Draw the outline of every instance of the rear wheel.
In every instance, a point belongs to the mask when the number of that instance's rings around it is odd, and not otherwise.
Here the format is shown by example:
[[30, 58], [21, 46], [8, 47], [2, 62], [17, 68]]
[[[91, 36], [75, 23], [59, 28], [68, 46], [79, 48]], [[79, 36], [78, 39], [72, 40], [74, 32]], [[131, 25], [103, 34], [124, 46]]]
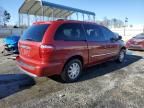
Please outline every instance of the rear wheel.
[[72, 59], [74, 60], [69, 61], [65, 66], [63, 71], [61, 75], [62, 80], [65, 82], [72, 82], [76, 81], [79, 77], [81, 73], [82, 69], [82, 65], [81, 61], [77, 59]]
[[125, 58], [126, 52], [126, 50], [125, 49], [121, 49], [121, 50], [116, 61], [119, 63], [123, 63]]

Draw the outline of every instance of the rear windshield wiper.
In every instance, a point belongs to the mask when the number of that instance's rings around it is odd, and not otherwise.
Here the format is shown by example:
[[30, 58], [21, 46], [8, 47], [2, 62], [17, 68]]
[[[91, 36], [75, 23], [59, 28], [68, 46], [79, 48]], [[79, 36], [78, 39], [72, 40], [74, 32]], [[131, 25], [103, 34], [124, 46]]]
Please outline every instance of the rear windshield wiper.
[[28, 38], [24, 40], [33, 41], [34, 41], [34, 40], [30, 38]]

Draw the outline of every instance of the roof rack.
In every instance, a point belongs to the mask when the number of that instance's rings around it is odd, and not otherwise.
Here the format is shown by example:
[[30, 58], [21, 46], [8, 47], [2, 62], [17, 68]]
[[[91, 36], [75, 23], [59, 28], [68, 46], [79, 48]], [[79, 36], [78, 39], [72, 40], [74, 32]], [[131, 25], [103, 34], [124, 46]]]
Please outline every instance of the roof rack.
[[[95, 13], [93, 12], [88, 11], [74, 8], [70, 7], [57, 4], [56, 4], [41, 0], [25, 0], [21, 7], [20, 6], [19, 13], [19, 25], [22, 26], [20, 25], [25, 25], [29, 26], [31, 23], [32, 22], [43, 21], [47, 21], [61, 19], [70, 19], [75, 18], [77, 20], [87, 21], [91, 21], [95, 22]], [[27, 20], [23, 17], [26, 16], [27, 16]], [[25, 22], [26, 21], [28, 22]]]

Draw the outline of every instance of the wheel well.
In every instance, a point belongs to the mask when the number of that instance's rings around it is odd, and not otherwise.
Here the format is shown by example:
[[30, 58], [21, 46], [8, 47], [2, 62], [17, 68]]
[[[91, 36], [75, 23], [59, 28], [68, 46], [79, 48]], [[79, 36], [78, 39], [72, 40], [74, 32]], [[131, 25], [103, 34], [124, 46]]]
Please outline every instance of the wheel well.
[[63, 68], [64, 70], [65, 65], [70, 61], [74, 59], [77, 59], [81, 61], [83, 67], [84, 62], [83, 59], [83, 57], [79, 55], [75, 55], [77, 56], [73, 56], [68, 59], [65, 64]]
[[122, 49], [126, 50], [126, 47], [123, 46], [121, 49], [122, 51]]

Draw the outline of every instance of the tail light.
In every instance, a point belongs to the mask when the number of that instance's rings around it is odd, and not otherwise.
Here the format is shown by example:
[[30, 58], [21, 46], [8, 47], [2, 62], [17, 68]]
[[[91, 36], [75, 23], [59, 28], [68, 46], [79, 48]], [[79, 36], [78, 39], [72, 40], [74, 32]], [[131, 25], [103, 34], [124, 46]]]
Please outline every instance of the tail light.
[[133, 44], [134, 43], [132, 39], [131, 39], [126, 43], [129, 44]]
[[127, 42], [129, 43], [133, 43], [133, 40], [131, 39]]
[[52, 54], [54, 50], [54, 46], [48, 45], [41, 45], [40, 48], [40, 57], [43, 58], [47, 58]]
[[126, 43], [126, 47], [128, 48], [132, 43], [133, 42], [132, 39], [128, 40]]

